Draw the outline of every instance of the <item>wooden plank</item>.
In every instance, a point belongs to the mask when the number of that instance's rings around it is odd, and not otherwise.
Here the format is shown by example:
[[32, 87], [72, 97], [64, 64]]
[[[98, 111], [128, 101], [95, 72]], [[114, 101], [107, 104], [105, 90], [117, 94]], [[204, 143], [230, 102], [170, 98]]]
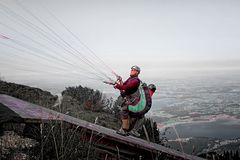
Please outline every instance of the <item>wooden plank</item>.
[[60, 120], [93, 131], [96, 133], [104, 135], [104, 138], [119, 143], [143, 150], [144, 150], [155, 153], [162, 152], [182, 159], [197, 160], [203, 160], [202, 158], [189, 155], [176, 151], [154, 143], [148, 142], [142, 139], [131, 136], [127, 136], [127, 137], [117, 134], [114, 130], [107, 128], [91, 123], [87, 122], [83, 120], [72, 117], [55, 111], [27, 102], [10, 96], [0, 94], [0, 102], [16, 113], [21, 117], [29, 121], [41, 121]]

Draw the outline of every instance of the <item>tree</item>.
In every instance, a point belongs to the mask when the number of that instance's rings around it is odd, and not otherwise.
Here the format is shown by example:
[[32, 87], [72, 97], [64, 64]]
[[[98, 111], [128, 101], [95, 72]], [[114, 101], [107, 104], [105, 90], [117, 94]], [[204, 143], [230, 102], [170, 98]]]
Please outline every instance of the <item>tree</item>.
[[80, 105], [84, 106], [85, 109], [95, 111], [101, 111], [108, 106], [108, 101], [106, 97], [98, 90], [94, 90], [87, 87], [83, 87], [80, 85], [76, 87], [67, 87], [62, 93], [62, 95], [70, 96], [76, 100], [77, 100]]
[[239, 160], [240, 156], [239, 158], [239, 154], [238, 150], [237, 150], [234, 155], [233, 160]]

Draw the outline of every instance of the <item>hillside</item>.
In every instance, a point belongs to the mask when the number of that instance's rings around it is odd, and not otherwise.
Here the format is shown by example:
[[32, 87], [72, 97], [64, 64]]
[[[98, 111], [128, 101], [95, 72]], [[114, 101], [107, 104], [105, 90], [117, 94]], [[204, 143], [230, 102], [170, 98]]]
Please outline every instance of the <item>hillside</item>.
[[[79, 94], [78, 96], [82, 95], [82, 99], [80, 100], [75, 97], [78, 95], [70, 94], [74, 87], [70, 87], [66, 89], [66, 90], [62, 92], [63, 94], [59, 103], [58, 96], [54, 95], [47, 91], [43, 91], [42, 89], [31, 87], [19, 84], [6, 82], [4, 81], [0, 81], [0, 94], [4, 94], [12, 96], [26, 101], [58, 111], [65, 114], [91, 122], [94, 122], [97, 117], [99, 124], [105, 127], [112, 128], [114, 129], [119, 128], [120, 124], [119, 117], [115, 116], [109, 108], [113, 102], [112, 99], [110, 105], [110, 100], [106, 99], [102, 95], [99, 91], [95, 91], [89, 88], [85, 87], [85, 90], [78, 89]], [[96, 97], [95, 92], [99, 95], [98, 98], [93, 99], [89, 99], [89, 97]], [[100, 105], [96, 104], [98, 103], [103, 103]], [[92, 104], [90, 103], [95, 102]]]
[[[0, 94], [6, 94], [47, 108], [93, 123], [109, 128], [116, 129], [120, 128], [119, 106], [117, 104], [113, 99], [107, 99], [101, 92], [85, 87], [80, 86], [74, 87], [68, 87], [63, 91], [61, 96], [52, 95], [50, 92], [46, 91], [36, 88], [18, 84], [0, 81]], [[35, 159], [39, 158], [40, 147], [41, 142], [36, 138], [26, 137], [25, 133], [26, 129], [26, 124], [21, 124], [5, 123], [0, 125], [0, 133], [1, 159], [25, 159], [21, 157], [25, 157], [27, 159]], [[156, 124], [151, 121], [152, 120], [147, 120], [146, 127], [149, 132], [149, 136], [151, 141], [160, 143], [159, 137], [159, 133], [156, 127]], [[48, 155], [50, 156], [54, 152], [53, 148], [44, 148], [45, 156], [48, 160]], [[81, 148], [82, 152], [69, 157], [69, 159], [75, 159], [77, 155], [86, 156], [85, 151], [86, 147]], [[55, 132], [59, 137], [59, 141], [61, 141], [61, 135], [57, 134], [63, 130], [58, 125]], [[68, 135], [74, 134], [74, 131], [66, 130], [66, 141], [68, 137], [69, 139]], [[141, 137], [146, 140], [146, 137], [143, 131], [141, 131]], [[47, 143], [52, 144], [55, 140], [52, 139], [46, 142]], [[88, 142], [81, 142], [75, 141], [79, 143], [84, 144], [84, 146], [88, 145]], [[46, 135], [48, 135], [49, 129], [46, 129]], [[76, 140], [78, 137], [76, 134]], [[153, 125], [154, 129], [151, 128]]]
[[19, 84], [6, 82], [1, 80], [0, 81], [0, 94], [6, 94], [23, 100], [36, 104], [46, 107], [49, 107], [53, 105], [57, 99], [57, 96], [51, 94], [50, 92], [41, 90], [42, 89], [27, 86]]

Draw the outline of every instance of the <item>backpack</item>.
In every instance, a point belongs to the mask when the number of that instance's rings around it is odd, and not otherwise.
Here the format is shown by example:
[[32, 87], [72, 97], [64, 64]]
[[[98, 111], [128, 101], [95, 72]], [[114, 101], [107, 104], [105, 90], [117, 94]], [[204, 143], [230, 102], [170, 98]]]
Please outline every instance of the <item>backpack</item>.
[[128, 105], [128, 109], [131, 113], [131, 115], [143, 115], [149, 111], [152, 105], [152, 99], [150, 95], [148, 85], [147, 87], [146, 83], [140, 82], [140, 84], [138, 90], [140, 95], [140, 99], [138, 103], [134, 105]]

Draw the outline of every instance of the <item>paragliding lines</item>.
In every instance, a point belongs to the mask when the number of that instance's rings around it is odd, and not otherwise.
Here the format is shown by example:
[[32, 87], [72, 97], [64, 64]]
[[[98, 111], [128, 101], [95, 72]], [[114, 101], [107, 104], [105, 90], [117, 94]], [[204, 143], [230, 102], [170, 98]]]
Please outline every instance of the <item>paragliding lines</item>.
[[[54, 25], [50, 25], [46, 20], [46, 18], [42, 19], [35, 14], [18, 0], [15, 0], [17, 6], [24, 12], [17, 12], [6, 5], [0, 2], [0, 9], [1, 15], [8, 20], [5, 22], [0, 22], [0, 26], [4, 27], [5, 30], [8, 30], [8, 34], [4, 33], [0, 34], [0, 44], [8, 49], [7, 53], [9, 53], [9, 50], [14, 53], [8, 55], [9, 59], [9, 62], [11, 62], [10, 56], [18, 57], [25, 63], [16, 64], [12, 64], [13, 66], [17, 66], [18, 70], [33, 72], [35, 71], [39, 73], [42, 72], [48, 73], [52, 71], [50, 70], [46, 71], [44, 68], [48, 67], [54, 69], [56, 73], [62, 73], [66, 72], [76, 74], [72, 76], [81, 75], [90, 79], [93, 79], [101, 81], [107, 80], [114, 81], [109, 74], [117, 75], [112, 68], [107, 65], [97, 54], [80, 40], [80, 38], [73, 33], [64, 23], [60, 21], [58, 17], [51, 12], [46, 7], [42, 6], [47, 12], [60, 26], [62, 28], [77, 41], [80, 46], [87, 51], [88, 57], [81, 51], [76, 47], [75, 47], [63, 37], [63, 35], [59, 34], [57, 30]], [[34, 62], [31, 62], [31, 57], [40, 60], [36, 64], [45, 65], [42, 68], [34, 69]], [[19, 27], [29, 31], [22, 32]], [[12, 23], [17, 24], [17, 28], [11, 25]], [[108, 69], [109, 71], [104, 70], [102, 67], [103, 65], [105, 69]], [[9, 68], [11, 68], [11, 63], [9, 63]], [[16, 50], [15, 54], [12, 50]]]

